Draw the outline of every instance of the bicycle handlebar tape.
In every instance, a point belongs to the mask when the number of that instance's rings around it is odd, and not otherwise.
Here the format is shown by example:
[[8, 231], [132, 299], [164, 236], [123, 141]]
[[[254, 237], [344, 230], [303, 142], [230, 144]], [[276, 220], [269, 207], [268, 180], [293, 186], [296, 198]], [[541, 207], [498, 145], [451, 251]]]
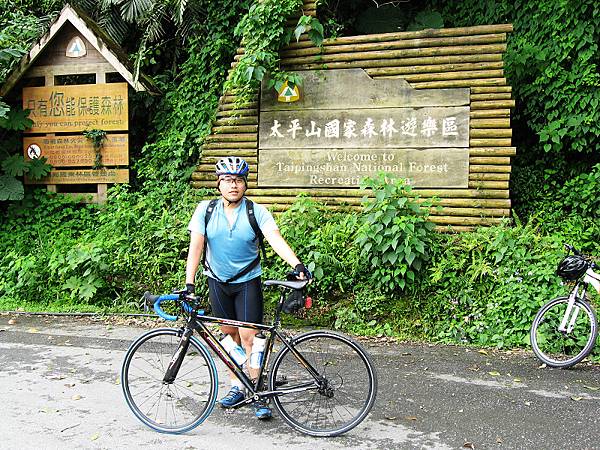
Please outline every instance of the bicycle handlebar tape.
[[[171, 315], [165, 312], [161, 307], [161, 303], [168, 301], [180, 301], [180, 296], [177, 294], [167, 294], [159, 296], [158, 297], [155, 302], [153, 308], [156, 313], [162, 318], [169, 321], [174, 321], [178, 319], [178, 316]], [[194, 309], [186, 302], [181, 300], [181, 304], [183, 308], [187, 313], [191, 313]], [[204, 310], [198, 310], [197, 313], [199, 315], [204, 315]]]
[[166, 313], [160, 306], [162, 302], [169, 301], [175, 301], [179, 299], [179, 295], [173, 294], [169, 294], [167, 295], [163, 295], [158, 298], [154, 304], [154, 311], [162, 318], [169, 321], [173, 321], [177, 320], [178, 316], [174, 316]]

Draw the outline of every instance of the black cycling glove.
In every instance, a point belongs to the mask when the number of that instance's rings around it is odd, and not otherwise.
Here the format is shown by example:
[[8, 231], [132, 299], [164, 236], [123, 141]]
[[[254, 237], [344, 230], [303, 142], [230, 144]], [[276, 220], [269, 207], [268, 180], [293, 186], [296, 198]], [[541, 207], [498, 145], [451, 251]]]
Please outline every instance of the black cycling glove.
[[306, 279], [308, 280], [312, 279], [312, 275], [308, 269], [307, 269], [303, 263], [300, 263], [296, 265], [294, 269], [294, 273], [299, 274], [303, 273]]
[[186, 286], [185, 291], [187, 295], [194, 295], [195, 293], [195, 285], [192, 283], [186, 283]]

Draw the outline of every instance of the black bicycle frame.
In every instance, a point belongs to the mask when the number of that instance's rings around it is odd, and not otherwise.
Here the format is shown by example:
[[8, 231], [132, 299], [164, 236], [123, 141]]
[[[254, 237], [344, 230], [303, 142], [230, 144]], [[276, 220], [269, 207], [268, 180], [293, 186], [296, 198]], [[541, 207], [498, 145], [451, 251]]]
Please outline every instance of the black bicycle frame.
[[[175, 379], [180, 368], [194, 330], [198, 332], [203, 341], [212, 349], [219, 358], [237, 377], [251, 394], [248, 399], [240, 403], [236, 407], [242, 406], [254, 400], [257, 394], [261, 397], [271, 397], [277, 395], [283, 395], [305, 389], [314, 385], [314, 383], [308, 383], [277, 391], [262, 391], [261, 386], [265, 370], [268, 365], [276, 337], [289, 349], [298, 361], [311, 375], [315, 380], [317, 389], [322, 387], [323, 379], [307, 360], [289, 343], [287, 338], [278, 331], [281, 309], [283, 302], [284, 294], [282, 293], [276, 312], [276, 316], [272, 325], [266, 325], [239, 321], [208, 316], [198, 316], [196, 310], [192, 311], [186, 326], [181, 329], [182, 333], [180, 343], [170, 362], [163, 379], [163, 383], [172, 383]], [[257, 379], [253, 381], [243, 370], [241, 366], [229, 355], [221, 343], [208, 328], [206, 324], [214, 324], [259, 330], [268, 332], [268, 339], [264, 352], [264, 356]]]

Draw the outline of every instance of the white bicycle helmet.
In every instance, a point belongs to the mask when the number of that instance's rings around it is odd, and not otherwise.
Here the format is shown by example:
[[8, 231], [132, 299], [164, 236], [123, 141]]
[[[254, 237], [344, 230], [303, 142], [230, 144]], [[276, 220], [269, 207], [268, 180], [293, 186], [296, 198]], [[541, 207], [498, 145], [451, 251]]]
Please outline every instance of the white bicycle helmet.
[[249, 167], [247, 163], [244, 159], [237, 157], [233, 157], [231, 156], [220, 159], [215, 165], [216, 171], [216, 176], [227, 175], [234, 175], [243, 177], [247, 177], [249, 171]]

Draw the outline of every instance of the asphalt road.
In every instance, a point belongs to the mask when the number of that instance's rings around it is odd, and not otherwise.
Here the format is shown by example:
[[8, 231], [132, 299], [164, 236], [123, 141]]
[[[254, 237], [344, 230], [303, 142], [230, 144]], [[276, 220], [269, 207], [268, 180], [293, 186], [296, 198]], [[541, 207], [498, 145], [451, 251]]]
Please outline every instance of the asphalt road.
[[[373, 412], [361, 425], [345, 435], [334, 438], [315, 438], [302, 435], [288, 427], [277, 415], [269, 422], [257, 422], [249, 408], [229, 413], [217, 408], [202, 425], [185, 435], [163, 435], [148, 429], [136, 419], [126, 406], [119, 382], [120, 365], [129, 343], [151, 323], [109, 324], [99, 320], [37, 316], [14, 316], [0, 314], [0, 449], [121, 449], [280, 449], [520, 449], [600, 449], [599, 405], [600, 395], [600, 365], [581, 364], [572, 370], [543, 369], [529, 351], [505, 352], [449, 346], [400, 343], [384, 341], [362, 341], [373, 357], [379, 373], [379, 393]], [[220, 367], [221, 392], [226, 390], [227, 377]]]

